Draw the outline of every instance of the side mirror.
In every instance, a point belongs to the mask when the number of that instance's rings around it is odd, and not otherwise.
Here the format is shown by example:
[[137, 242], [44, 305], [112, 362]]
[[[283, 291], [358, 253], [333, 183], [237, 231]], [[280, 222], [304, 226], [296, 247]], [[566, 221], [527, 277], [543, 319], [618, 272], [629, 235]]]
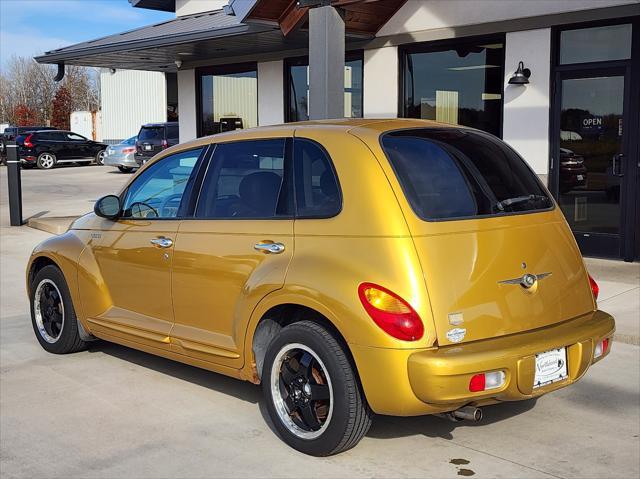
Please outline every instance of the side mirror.
[[97, 200], [94, 207], [94, 213], [98, 216], [108, 219], [113, 220], [117, 219], [120, 215], [121, 209], [120, 197], [113, 195], [107, 195]]

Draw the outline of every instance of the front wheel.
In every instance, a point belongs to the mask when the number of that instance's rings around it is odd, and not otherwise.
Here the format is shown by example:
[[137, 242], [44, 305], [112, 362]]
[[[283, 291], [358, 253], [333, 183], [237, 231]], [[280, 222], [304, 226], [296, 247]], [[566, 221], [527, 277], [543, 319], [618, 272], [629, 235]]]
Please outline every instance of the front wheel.
[[98, 152], [95, 157], [95, 164], [100, 166], [104, 165], [104, 161], [106, 156], [106, 150], [102, 150]]
[[83, 350], [86, 344], [80, 337], [78, 323], [67, 284], [61, 271], [55, 265], [49, 265], [44, 267], [37, 273], [31, 286], [31, 292], [30, 296], [32, 324], [37, 340], [46, 351], [56, 354], [64, 354]]
[[355, 446], [367, 432], [371, 424], [371, 411], [362, 392], [356, 375], [349, 359], [339, 342], [327, 329], [312, 321], [302, 321], [287, 326], [272, 340], [267, 349], [262, 376], [262, 387], [269, 415], [284, 442], [300, 452], [315, 456], [326, 456], [339, 453]]
[[46, 152], [39, 155], [36, 163], [38, 168], [46, 170], [51, 169], [55, 166], [56, 162], [56, 156], [52, 153]]

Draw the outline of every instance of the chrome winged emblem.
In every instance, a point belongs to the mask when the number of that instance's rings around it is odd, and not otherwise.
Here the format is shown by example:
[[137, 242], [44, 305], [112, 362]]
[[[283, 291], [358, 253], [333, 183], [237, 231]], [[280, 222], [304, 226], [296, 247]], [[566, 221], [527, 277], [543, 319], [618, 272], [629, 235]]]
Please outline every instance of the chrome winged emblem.
[[520, 284], [523, 288], [528, 289], [532, 287], [536, 284], [538, 280], [541, 280], [551, 275], [551, 272], [547, 272], [545, 273], [535, 274], [527, 273], [520, 277], [506, 280], [498, 281], [499, 284]]

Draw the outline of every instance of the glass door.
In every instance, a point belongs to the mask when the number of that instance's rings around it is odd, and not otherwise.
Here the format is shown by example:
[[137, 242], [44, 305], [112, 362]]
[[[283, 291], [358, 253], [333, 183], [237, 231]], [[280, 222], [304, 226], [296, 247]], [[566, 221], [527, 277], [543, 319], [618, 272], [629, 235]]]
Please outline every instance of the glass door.
[[556, 84], [557, 90], [554, 168], [558, 203], [574, 233], [583, 254], [610, 257], [621, 257], [625, 233], [625, 202], [629, 200], [625, 192], [625, 177], [628, 171], [627, 137], [628, 73], [626, 67], [576, 72], [559, 72]]

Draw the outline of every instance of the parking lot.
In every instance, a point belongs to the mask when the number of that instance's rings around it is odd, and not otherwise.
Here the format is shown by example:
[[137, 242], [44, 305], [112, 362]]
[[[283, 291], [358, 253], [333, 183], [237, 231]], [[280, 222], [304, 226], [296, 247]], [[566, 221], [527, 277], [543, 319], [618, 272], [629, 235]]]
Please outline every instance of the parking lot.
[[[545, 477], [608, 478], [638, 477], [640, 473], [640, 349], [639, 343], [640, 265], [600, 260], [587, 260], [588, 268], [601, 286], [600, 307], [616, 316], [619, 327], [610, 357], [593, 367], [579, 383], [534, 401], [503, 404], [484, 408], [485, 419], [479, 423], [454, 423], [435, 417], [400, 418], [376, 417], [369, 433], [356, 448], [337, 456], [322, 459], [307, 457], [287, 447], [276, 436], [261, 403], [260, 387], [112, 344], [97, 341], [87, 351], [67, 356], [48, 355], [38, 344], [32, 331], [24, 282], [24, 269], [31, 249], [50, 234], [27, 227], [9, 228], [6, 168], [0, 168], [1, 260], [0, 365], [0, 471], [3, 477], [241, 477], [460, 477]], [[112, 168], [90, 166], [23, 171], [24, 217], [78, 215], [90, 211], [96, 198], [116, 191], [131, 177]]]

